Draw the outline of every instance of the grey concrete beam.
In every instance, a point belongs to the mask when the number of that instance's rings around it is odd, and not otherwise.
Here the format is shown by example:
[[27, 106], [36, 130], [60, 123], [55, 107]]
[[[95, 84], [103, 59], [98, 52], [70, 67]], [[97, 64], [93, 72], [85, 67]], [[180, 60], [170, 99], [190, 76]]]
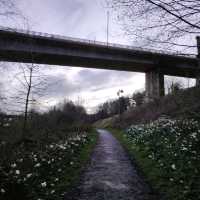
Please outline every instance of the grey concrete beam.
[[19, 33], [6, 31], [0, 31], [0, 61], [34, 63], [42, 64], [85, 67], [88, 68], [93, 68], [117, 70], [126, 71], [141, 72], [145, 73], [152, 70], [156, 63], [161, 66], [160, 70], [166, 75], [178, 76], [196, 78], [196, 70], [200, 71], [197, 67], [197, 59], [193, 58], [150, 52], [142, 50], [127, 49], [113, 46], [109, 46], [80, 42], [58, 39], [56, 37], [52, 38], [43, 36], [38, 36]]

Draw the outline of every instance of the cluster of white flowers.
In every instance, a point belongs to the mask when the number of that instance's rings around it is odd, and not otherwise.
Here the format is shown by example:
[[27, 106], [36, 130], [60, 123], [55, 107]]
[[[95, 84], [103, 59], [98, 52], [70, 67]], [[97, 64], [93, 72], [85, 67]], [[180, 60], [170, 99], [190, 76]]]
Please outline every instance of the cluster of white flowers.
[[159, 166], [161, 170], [169, 172], [164, 177], [168, 176], [168, 180], [170, 184], [174, 184], [174, 187], [180, 184], [183, 189], [185, 194], [191, 192], [192, 188], [191, 185], [195, 184], [195, 186], [200, 188], [200, 182], [196, 184], [196, 178], [194, 177], [199, 177], [200, 169], [199, 170], [200, 162], [200, 150], [199, 146], [200, 142], [200, 123], [197, 121], [192, 119], [178, 120], [171, 120], [167, 119], [165, 120], [159, 120], [152, 122], [148, 124], [137, 125], [133, 125], [128, 129], [126, 131], [125, 137], [133, 143], [133, 148], [137, 147], [137, 150], [144, 152], [145, 151], [148, 158], [149, 159], [155, 162], [157, 166]]
[[[56, 186], [62, 181], [67, 165], [72, 168], [76, 161], [76, 152], [78, 153], [81, 146], [87, 142], [89, 137], [87, 133], [83, 133], [79, 134], [78, 133], [73, 135], [65, 140], [60, 141], [56, 143], [47, 144], [42, 150], [37, 150], [29, 152], [24, 153], [24, 149], [18, 149], [16, 153], [16, 159], [14, 159], [8, 163], [0, 163], [0, 177], [5, 177], [5, 179], [0, 181], [0, 198], [1, 200], [1, 195], [5, 195], [6, 192], [10, 193], [11, 189], [3, 187], [8, 183], [12, 182], [18, 184], [23, 184], [23, 186], [30, 187], [30, 191], [37, 191], [36, 194], [45, 194], [47, 197], [39, 196], [35, 199], [48, 199], [48, 195], [62, 195], [57, 193]], [[41, 189], [41, 193], [37, 192]]]
[[47, 185], [47, 183], [46, 182], [42, 182], [41, 185], [42, 187], [46, 187]]

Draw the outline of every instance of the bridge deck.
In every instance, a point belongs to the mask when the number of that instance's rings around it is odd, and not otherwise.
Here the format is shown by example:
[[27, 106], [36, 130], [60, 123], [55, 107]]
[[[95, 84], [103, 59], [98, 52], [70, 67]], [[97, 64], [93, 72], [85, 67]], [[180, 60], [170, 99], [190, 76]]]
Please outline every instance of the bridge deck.
[[21, 30], [15, 30], [7, 28], [0, 28], [0, 61], [20, 62], [56, 65], [76, 66], [105, 69], [109, 69], [126, 71], [145, 72], [151, 71], [153, 69], [157, 69], [165, 75], [171, 75], [195, 78], [200, 71], [198, 67], [197, 57], [179, 55], [179, 52], [172, 53], [165, 51], [158, 51], [123, 45], [85, 40], [42, 33], [32, 32]]

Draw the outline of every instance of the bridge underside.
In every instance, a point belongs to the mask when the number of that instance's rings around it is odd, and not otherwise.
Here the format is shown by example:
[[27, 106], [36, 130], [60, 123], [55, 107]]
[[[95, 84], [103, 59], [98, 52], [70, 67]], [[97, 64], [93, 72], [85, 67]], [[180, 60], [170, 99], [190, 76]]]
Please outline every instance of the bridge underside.
[[164, 94], [164, 75], [179, 76], [184, 77], [195, 78], [199, 76], [200, 70], [198, 67], [198, 63], [196, 58], [191, 58], [158, 53], [154, 53], [146, 51], [131, 49], [119, 48], [121, 47], [108, 46], [97, 44], [92, 44], [83, 42], [66, 40], [50, 37], [38, 36], [8, 31], [0, 31], [0, 61], [33, 63], [53, 65], [74, 66], [103, 69], [119, 70], [124, 71], [141, 72], [146, 73], [146, 86], [147, 96], [150, 98], [158, 97]]

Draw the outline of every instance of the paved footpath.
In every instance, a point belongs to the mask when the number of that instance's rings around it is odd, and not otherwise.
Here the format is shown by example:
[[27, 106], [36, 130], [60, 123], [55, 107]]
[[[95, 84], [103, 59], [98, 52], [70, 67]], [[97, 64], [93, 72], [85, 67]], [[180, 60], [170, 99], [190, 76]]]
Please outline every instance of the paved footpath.
[[75, 197], [71, 199], [84, 200], [152, 200], [156, 199], [152, 194], [147, 184], [142, 180], [137, 173], [136, 168], [132, 164], [124, 150], [117, 140], [113, 137], [111, 133], [105, 130], [98, 130], [99, 134], [99, 139], [97, 144], [92, 155], [91, 162], [83, 175], [81, 183], [77, 191], [79, 197]]

